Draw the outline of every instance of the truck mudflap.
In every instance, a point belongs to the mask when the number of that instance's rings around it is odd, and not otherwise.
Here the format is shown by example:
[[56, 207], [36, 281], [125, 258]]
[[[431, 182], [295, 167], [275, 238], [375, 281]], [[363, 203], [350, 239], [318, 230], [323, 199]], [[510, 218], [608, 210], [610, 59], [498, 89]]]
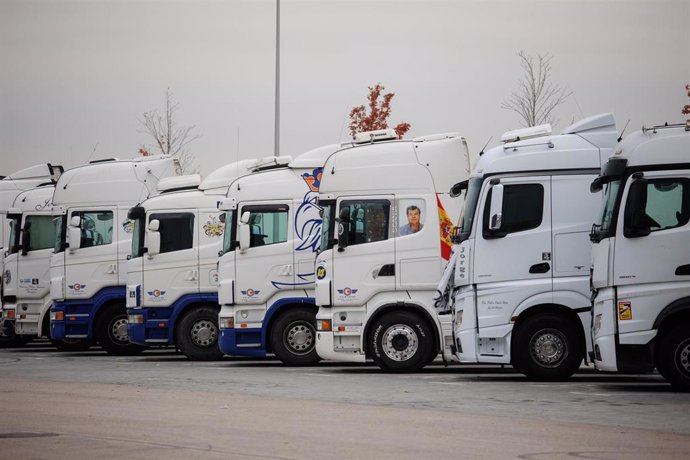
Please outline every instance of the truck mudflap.
[[86, 299], [55, 301], [51, 307], [50, 314], [50, 335], [53, 340], [78, 339], [94, 340], [94, 320], [102, 307], [107, 303], [113, 301], [120, 301], [124, 304], [126, 300], [126, 288], [122, 286], [104, 288], [91, 298]]

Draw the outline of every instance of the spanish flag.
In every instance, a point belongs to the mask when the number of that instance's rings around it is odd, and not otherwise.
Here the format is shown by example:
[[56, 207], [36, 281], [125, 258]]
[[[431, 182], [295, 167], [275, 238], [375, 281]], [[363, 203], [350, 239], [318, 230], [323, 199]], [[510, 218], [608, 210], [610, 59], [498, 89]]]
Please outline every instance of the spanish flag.
[[444, 260], [449, 260], [451, 255], [453, 224], [442, 204], [437, 193], [437, 205], [439, 218], [441, 254]]

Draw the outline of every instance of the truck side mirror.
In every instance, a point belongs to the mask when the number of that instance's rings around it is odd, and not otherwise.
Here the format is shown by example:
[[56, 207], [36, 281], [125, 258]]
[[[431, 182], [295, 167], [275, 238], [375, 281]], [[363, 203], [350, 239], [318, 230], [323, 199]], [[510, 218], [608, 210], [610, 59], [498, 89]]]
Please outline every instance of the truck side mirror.
[[340, 209], [338, 221], [338, 251], [341, 252], [348, 246], [349, 242], [349, 234], [350, 212], [350, 207], [345, 207]]
[[504, 189], [502, 184], [496, 184], [491, 189], [491, 194], [489, 228], [490, 231], [500, 230], [502, 225], [502, 213]]
[[67, 233], [70, 251], [73, 251], [81, 247], [81, 230], [80, 226], [81, 224], [81, 220], [79, 216], [72, 216], [70, 220], [69, 225], [67, 230], [68, 234]]
[[251, 215], [249, 211], [245, 211], [241, 216], [238, 230], [239, 238], [239, 247], [241, 251], [247, 250], [250, 246], [250, 227], [249, 223]]
[[161, 243], [161, 239], [159, 230], [160, 224], [159, 220], [154, 219], [149, 222], [146, 235], [147, 239], [146, 247], [147, 249], [147, 254], [151, 257], [160, 254]]
[[631, 185], [629, 191], [625, 209], [624, 222], [624, 236], [628, 238], [644, 237], [651, 233], [651, 229], [652, 219], [646, 214], [647, 196], [647, 188], [648, 182], [646, 178], [642, 177], [636, 178], [633, 176], [634, 180]]

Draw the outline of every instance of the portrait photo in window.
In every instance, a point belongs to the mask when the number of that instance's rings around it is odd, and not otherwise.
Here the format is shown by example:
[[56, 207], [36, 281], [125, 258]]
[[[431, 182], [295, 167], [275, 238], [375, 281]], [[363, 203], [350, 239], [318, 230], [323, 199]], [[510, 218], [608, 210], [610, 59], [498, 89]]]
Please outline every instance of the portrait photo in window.
[[425, 203], [423, 199], [401, 199], [399, 202], [399, 235], [404, 236], [411, 235], [419, 232], [424, 226], [424, 221], [426, 217]]

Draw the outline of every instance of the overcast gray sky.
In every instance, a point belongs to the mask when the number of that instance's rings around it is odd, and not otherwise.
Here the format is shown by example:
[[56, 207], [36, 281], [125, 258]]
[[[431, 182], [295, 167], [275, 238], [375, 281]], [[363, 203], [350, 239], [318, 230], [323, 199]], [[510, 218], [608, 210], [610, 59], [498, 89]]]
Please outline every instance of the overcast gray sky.
[[[502, 132], [519, 127], [519, 117], [499, 106], [515, 87], [521, 74], [517, 51], [549, 53], [553, 56], [553, 81], [572, 89], [573, 95], [559, 109], [557, 130], [584, 116], [612, 110], [620, 129], [629, 118], [631, 131], [644, 123], [681, 122], [680, 108], [688, 102], [683, 86], [690, 81], [690, 0], [604, 1], [395, 1], [281, 0], [281, 153], [295, 156], [308, 149], [347, 138], [346, 115], [353, 106], [366, 103], [367, 86], [380, 82], [395, 95], [390, 123], [408, 121], [413, 127], [406, 137], [453, 131], [465, 134], [475, 155], [491, 135], [496, 143]], [[273, 155], [275, 32], [275, 0], [231, 1], [0, 0], [0, 175], [43, 161], [73, 166], [94, 158], [135, 156], [139, 145], [150, 142], [137, 123], [144, 111], [162, 106], [165, 89], [171, 88], [179, 105], [179, 122], [195, 126], [200, 137], [191, 146], [204, 173], [236, 159]]]

